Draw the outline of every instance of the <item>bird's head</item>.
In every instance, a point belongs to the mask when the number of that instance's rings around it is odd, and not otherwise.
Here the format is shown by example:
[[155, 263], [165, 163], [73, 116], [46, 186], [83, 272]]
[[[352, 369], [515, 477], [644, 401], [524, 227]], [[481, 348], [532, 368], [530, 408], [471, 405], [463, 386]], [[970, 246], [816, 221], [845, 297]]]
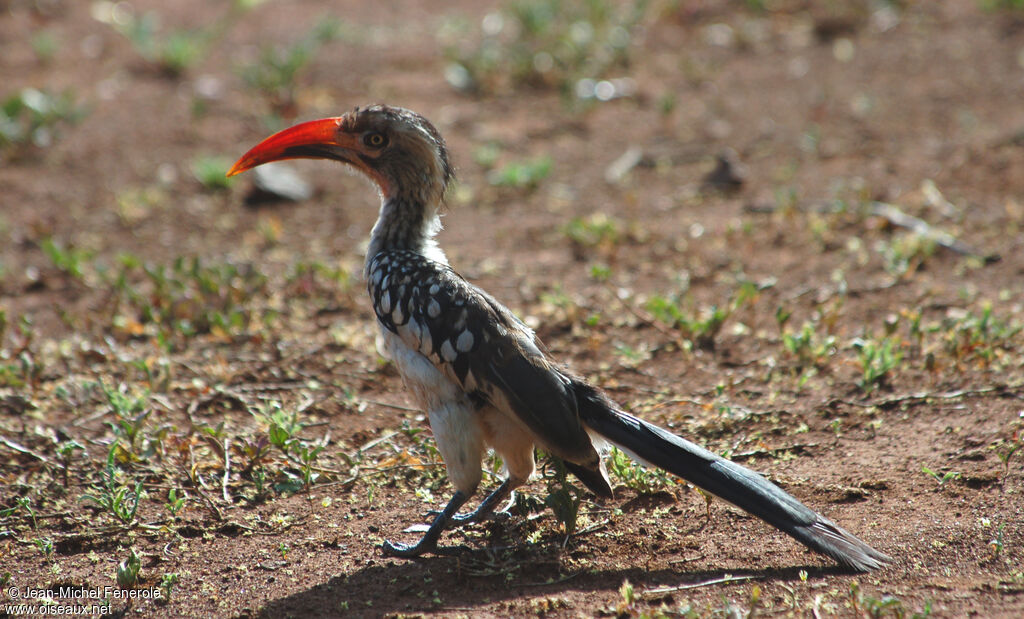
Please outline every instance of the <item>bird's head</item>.
[[286, 159], [307, 158], [333, 159], [350, 165], [365, 174], [377, 184], [385, 200], [401, 198], [432, 206], [440, 202], [453, 174], [444, 140], [434, 126], [422, 116], [406, 109], [381, 105], [356, 109], [342, 116], [305, 122], [270, 136], [252, 148], [235, 163], [227, 175], [232, 176], [264, 163]]

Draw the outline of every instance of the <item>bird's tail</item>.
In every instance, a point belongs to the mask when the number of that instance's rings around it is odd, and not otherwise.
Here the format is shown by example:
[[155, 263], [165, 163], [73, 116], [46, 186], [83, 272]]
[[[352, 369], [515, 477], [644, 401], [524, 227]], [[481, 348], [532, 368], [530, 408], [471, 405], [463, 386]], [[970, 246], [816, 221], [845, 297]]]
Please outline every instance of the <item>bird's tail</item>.
[[805, 505], [759, 474], [658, 427], [619, 410], [599, 392], [581, 382], [576, 382], [577, 398], [581, 419], [587, 427], [639, 460], [654, 465], [686, 480], [758, 517], [791, 536], [809, 548], [832, 558], [841, 564], [858, 571], [869, 571], [887, 564], [890, 559]]

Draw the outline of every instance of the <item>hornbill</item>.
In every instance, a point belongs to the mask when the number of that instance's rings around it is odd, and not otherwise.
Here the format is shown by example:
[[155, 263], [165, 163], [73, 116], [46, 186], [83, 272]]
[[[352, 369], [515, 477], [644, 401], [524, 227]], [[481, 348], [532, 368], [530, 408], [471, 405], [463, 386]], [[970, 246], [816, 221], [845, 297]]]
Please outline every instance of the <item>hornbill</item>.
[[[442, 532], [451, 525], [485, 520], [535, 473], [535, 446], [563, 460], [569, 470], [596, 495], [610, 498], [612, 490], [602, 458], [610, 442], [646, 465], [654, 465], [684, 479], [762, 519], [809, 547], [856, 571], [881, 568], [889, 559], [758, 474], [622, 410], [604, 394], [553, 360], [531, 329], [502, 304], [453, 270], [433, 237], [441, 228], [438, 211], [454, 172], [446, 146], [438, 130], [421, 115], [398, 107], [374, 104], [334, 118], [305, 122], [271, 136], [244, 154], [229, 171], [229, 177], [269, 161], [299, 158], [334, 159], [367, 175], [378, 186], [382, 204], [367, 249], [364, 274], [379, 328], [377, 347], [383, 356], [393, 361], [418, 403], [426, 412], [455, 493], [416, 545], [384, 542], [383, 551], [388, 556], [411, 557], [440, 550], [437, 545]], [[478, 489], [486, 449], [491, 447], [503, 460], [508, 476], [472, 513], [456, 513]]]

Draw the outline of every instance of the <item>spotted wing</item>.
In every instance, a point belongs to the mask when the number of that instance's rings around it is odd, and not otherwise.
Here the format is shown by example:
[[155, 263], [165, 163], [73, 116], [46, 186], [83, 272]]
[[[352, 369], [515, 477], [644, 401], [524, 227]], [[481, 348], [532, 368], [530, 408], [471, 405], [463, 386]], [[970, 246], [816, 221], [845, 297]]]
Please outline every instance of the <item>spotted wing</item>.
[[597, 467], [598, 456], [579, 418], [576, 399], [569, 379], [551, 364], [539, 347], [533, 332], [507, 309], [485, 292], [469, 283], [448, 267], [411, 252], [384, 252], [373, 259], [368, 270], [368, 287], [379, 323], [397, 335], [411, 348], [419, 351], [478, 402], [485, 402], [519, 419], [534, 435], [537, 442], [546, 450], [570, 462], [589, 467]]

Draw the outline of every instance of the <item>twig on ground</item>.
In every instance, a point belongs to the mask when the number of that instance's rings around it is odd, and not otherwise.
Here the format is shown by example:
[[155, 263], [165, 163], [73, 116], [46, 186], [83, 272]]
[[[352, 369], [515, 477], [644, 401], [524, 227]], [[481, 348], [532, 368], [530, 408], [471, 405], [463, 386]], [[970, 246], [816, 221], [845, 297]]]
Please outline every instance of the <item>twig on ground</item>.
[[860, 408], [887, 407], [911, 401], [926, 400], [948, 400], [994, 393], [1001, 393], [1020, 394], [1024, 387], [1024, 382], [1007, 384], [991, 385], [974, 389], [963, 389], [939, 393], [927, 392], [922, 392], [903, 394], [880, 400], [865, 402], [860, 402], [837, 398], [832, 399], [827, 402], [828, 405], [839, 403]]
[[720, 578], [702, 582], [676, 586], [672, 587], [664, 587], [653, 589], [646, 589], [641, 592], [641, 596], [659, 596], [675, 592], [722, 584], [728, 584], [751, 580], [755, 578], [754, 576], [733, 576], [728, 574]]
[[29, 448], [25, 447], [20, 444], [0, 435], [0, 444], [1, 444], [16, 452], [31, 456], [47, 464], [49, 461], [44, 455], [40, 454]]
[[230, 438], [225, 437], [223, 448], [224, 472], [222, 479], [222, 496], [226, 503], [230, 505], [232, 502], [228, 489], [231, 470], [230, 445]]
[[870, 213], [874, 216], [881, 217], [896, 226], [908, 229], [921, 236], [928, 239], [945, 248], [962, 255], [979, 257], [988, 262], [998, 261], [1000, 257], [996, 254], [983, 254], [949, 234], [935, 228], [923, 220], [906, 213], [893, 204], [875, 201], [870, 204]]

